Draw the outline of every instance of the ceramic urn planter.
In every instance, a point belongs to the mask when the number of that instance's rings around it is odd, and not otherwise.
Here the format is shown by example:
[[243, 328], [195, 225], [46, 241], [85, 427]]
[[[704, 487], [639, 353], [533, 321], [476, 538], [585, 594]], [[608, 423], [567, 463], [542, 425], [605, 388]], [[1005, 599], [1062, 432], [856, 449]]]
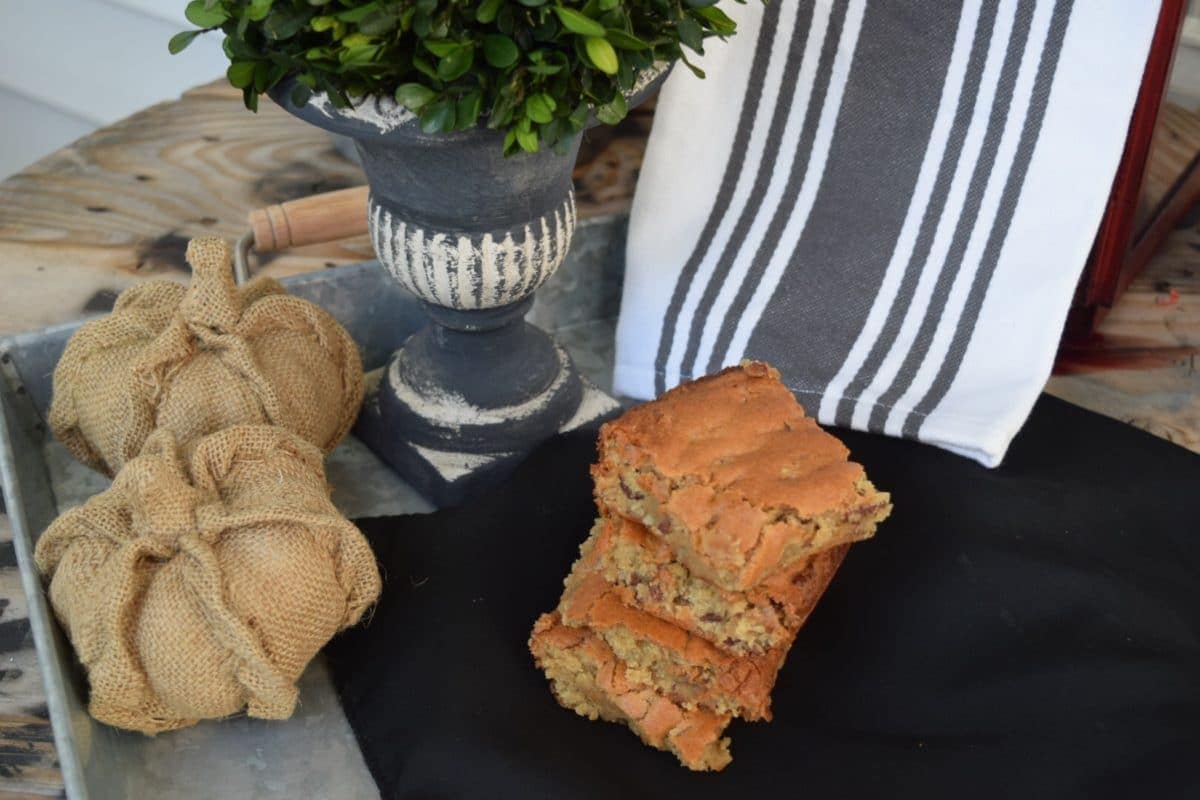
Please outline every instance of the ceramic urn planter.
[[[585, 388], [568, 354], [545, 333], [524, 320], [536, 290], [558, 270], [569, 250], [577, 216], [571, 178], [580, 140], [563, 156], [551, 150], [503, 156], [501, 134], [483, 127], [446, 134], [425, 134], [415, 115], [389, 99], [369, 98], [350, 109], [339, 109], [319, 93], [301, 107], [290, 103], [291, 85], [286, 81], [271, 93], [276, 102], [301, 119], [354, 141], [370, 187], [368, 226], [377, 257], [394, 279], [422, 301], [431, 323], [411, 337], [390, 361], [375, 395], [369, 398], [359, 423], [360, 437], [421, 491], [440, 504], [460, 500], [463, 474], [511, 461], [561, 429], [578, 411]], [[666, 74], [665, 68], [644, 78], [630, 95], [631, 106], [652, 92]]]

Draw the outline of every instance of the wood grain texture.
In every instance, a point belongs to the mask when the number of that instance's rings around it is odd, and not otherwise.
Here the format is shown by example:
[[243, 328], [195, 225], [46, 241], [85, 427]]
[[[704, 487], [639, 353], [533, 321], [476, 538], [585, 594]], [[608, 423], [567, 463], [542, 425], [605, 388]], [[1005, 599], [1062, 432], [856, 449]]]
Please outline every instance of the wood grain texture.
[[16, 564], [11, 528], [6, 516], [0, 514], [0, 798], [38, 796], [63, 796], [64, 790], [46, 704], [44, 690], [29, 623], [25, 598]]
[[1200, 224], [1193, 218], [1171, 234], [1161, 250], [1112, 307], [1086, 349], [1074, 352], [1060, 361], [1060, 371], [1046, 385], [1049, 392], [1071, 402], [1144, 429], [1200, 453]]
[[[160, 104], [92, 134], [0, 183], [0, 280], [6, 288], [0, 334], [34, 328], [76, 317], [85, 310], [102, 310], [115, 294], [147, 276], [186, 280], [185, 246], [190, 237], [210, 233], [234, 239], [245, 232], [250, 209], [310, 194], [362, 184], [360, 169], [336, 153], [328, 136], [267, 103], [256, 116], [238, 108], [240, 103], [234, 90], [210, 85], [188, 92], [179, 102]], [[267, 261], [264, 273], [279, 276], [369, 258], [369, 241], [362, 239], [293, 251]]]
[[1145, 178], [1144, 190], [1139, 201], [1138, 222], [1145, 223], [1153, 211], [1163, 200], [1168, 191], [1190, 163], [1200, 155], [1200, 116], [1173, 103], [1164, 103], [1155, 130]]
[[254, 210], [249, 215], [248, 224], [253, 233], [253, 250], [258, 254], [351, 238], [368, 232], [367, 211], [370, 191], [367, 186], [337, 190], [333, 192], [296, 199]]

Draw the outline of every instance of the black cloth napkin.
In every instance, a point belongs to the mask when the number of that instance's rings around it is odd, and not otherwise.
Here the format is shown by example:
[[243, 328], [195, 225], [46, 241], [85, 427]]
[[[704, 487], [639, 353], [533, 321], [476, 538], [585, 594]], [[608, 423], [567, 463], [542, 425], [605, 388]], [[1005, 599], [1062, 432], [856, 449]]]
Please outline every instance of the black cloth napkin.
[[856, 545], [794, 647], [774, 691], [774, 723], [733, 723], [733, 764], [720, 774], [689, 774], [670, 755], [647, 748], [622, 726], [586, 720], [557, 706], [525, 647], [534, 618], [557, 605], [564, 578], [594, 517], [587, 467], [594, 457], [594, 433], [563, 436], [541, 447], [500, 490], [470, 505], [429, 515], [361, 520], [386, 575], [382, 600], [369, 622], [336, 638], [328, 651], [336, 686], [384, 798], [956, 797], [1200, 796], [1200, 526], [1197, 522], [1200, 456], [1052, 398], [1042, 397], [1002, 468], [993, 471], [946, 452], [910, 442], [838, 430], [878, 486], [892, 492], [896, 510], [873, 540]]

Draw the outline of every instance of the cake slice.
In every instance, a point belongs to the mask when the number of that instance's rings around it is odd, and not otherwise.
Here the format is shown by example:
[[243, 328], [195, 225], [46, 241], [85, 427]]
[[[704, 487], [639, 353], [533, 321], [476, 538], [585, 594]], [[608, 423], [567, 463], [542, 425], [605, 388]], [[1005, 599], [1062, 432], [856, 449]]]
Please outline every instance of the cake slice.
[[875, 489], [859, 464], [849, 461], [847, 448], [808, 417], [773, 368], [760, 362], [749, 362], [683, 385], [603, 426], [599, 442], [600, 458], [592, 470], [598, 506], [642, 523], [665, 541], [691, 573], [731, 591], [746, 591], [777, 571], [826, 550], [869, 537], [891, 510], [890, 496]]
[[730, 592], [695, 576], [677, 560], [663, 539], [652, 534], [642, 525], [622, 516], [602, 517], [596, 523], [567, 582], [567, 591], [590, 575], [597, 574], [612, 585], [621, 602], [668, 621], [715, 644], [722, 649], [739, 656], [759, 655], [789, 644], [821, 596], [847, 551], [845, 545], [821, 552], [774, 574], [765, 582], [744, 593]]
[[620, 593], [600, 575], [591, 574], [571, 583], [558, 606], [562, 622], [569, 627], [590, 629], [610, 647], [617, 656], [667, 698], [689, 709], [701, 707], [750, 720], [770, 719], [770, 693], [791, 642], [762, 654], [742, 657], [726, 652], [707, 640], [671, 623], [621, 601]]
[[554, 695], [562, 705], [589, 719], [603, 719], [626, 724], [648, 745], [674, 754], [683, 765], [693, 770], [720, 770], [730, 763], [729, 739], [721, 737], [730, 720], [729, 716], [702, 709], [686, 709], [648, 686], [635, 671], [627, 667], [599, 637], [590, 631], [564, 626], [556, 613], [541, 615], [533, 628], [529, 646], [537, 664], [547, 675]]

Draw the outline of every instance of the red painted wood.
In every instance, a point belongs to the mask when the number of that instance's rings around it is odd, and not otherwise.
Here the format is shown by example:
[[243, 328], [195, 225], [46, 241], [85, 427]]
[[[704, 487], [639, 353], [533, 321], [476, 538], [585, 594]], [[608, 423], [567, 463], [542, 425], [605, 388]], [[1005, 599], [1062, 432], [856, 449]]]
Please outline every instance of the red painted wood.
[[[1152, 137], [1167, 84], [1187, 4], [1186, 0], [1163, 0], [1134, 111], [1124, 152], [1114, 182], [1113, 190], [1100, 225], [1091, 259], [1081, 280], [1080, 305], [1089, 309], [1111, 306], [1120, 290], [1134, 276], [1121, 274], [1135, 265], [1129, 260], [1135, 233], [1133, 225], [1143, 185]], [[1098, 314], [1094, 310], [1085, 316], [1095, 320]]]

